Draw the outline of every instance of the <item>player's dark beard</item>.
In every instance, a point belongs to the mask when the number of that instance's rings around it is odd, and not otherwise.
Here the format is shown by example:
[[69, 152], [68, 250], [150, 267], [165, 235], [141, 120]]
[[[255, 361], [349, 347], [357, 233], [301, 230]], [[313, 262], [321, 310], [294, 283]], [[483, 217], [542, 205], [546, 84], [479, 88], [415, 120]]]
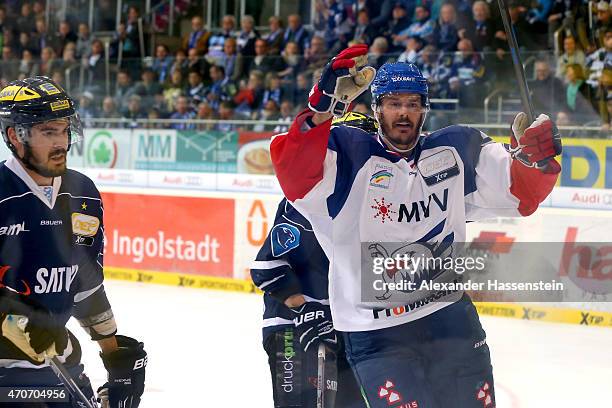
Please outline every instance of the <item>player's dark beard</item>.
[[[26, 167], [31, 170], [37, 173], [43, 177], [56, 177], [64, 175], [66, 171], [66, 164], [57, 168], [52, 169], [40, 163], [37, 163], [32, 151], [31, 147], [28, 143], [24, 143], [24, 156], [21, 160]], [[48, 158], [52, 157], [59, 154], [67, 155], [67, 150], [62, 148], [58, 148], [53, 150], [49, 153]]]

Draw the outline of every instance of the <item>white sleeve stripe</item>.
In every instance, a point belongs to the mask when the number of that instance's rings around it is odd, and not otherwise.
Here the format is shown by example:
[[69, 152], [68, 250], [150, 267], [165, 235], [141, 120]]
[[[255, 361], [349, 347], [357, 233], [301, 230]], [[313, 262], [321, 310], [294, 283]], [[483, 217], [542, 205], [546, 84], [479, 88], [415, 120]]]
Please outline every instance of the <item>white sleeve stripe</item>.
[[279, 276], [278, 276], [271, 280], [265, 282], [260, 285], [258, 285], [259, 289], [263, 289], [262, 290], [267, 286], [277, 281], [286, 276], [287, 275], [283, 274]]
[[274, 318], [268, 318], [263, 320], [263, 323], [262, 327], [268, 327], [286, 324], [293, 325], [295, 323], [291, 320], [286, 319], [277, 317]]
[[20, 195], [11, 196], [0, 200], [0, 204], [8, 200], [16, 198], [20, 198], [33, 193], [32, 191], [29, 191]]
[[93, 294], [94, 293], [101, 287], [102, 287], [102, 283], [92, 289], [85, 291], [77, 293], [74, 297], [74, 302], [77, 303], [82, 301]]
[[273, 269], [282, 266], [290, 266], [288, 262], [284, 260], [274, 260], [272, 261], [253, 261], [251, 264], [251, 269]]

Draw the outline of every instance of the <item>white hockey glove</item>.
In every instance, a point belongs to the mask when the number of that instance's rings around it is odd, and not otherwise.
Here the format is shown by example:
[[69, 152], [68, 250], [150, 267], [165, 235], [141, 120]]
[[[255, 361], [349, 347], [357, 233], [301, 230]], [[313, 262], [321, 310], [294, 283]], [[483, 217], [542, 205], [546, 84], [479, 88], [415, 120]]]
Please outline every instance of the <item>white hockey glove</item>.
[[309, 95], [309, 109], [319, 113], [325, 113], [329, 112], [338, 117], [346, 113], [349, 108], [351, 102], [368, 89], [376, 74], [374, 67], [366, 66], [368, 49], [367, 44], [358, 44], [343, 50], [325, 66], [319, 80], [312, 89]]

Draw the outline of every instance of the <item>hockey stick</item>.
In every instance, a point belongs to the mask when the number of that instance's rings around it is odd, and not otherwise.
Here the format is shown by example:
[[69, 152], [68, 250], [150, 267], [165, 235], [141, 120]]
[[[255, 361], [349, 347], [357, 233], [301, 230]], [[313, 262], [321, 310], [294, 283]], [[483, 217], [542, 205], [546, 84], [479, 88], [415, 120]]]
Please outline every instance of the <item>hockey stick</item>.
[[97, 408], [97, 404], [95, 405], [86, 397], [76, 383], [71, 375], [66, 369], [56, 356], [51, 358], [47, 358], [47, 361], [56, 375], [62, 382], [67, 389], [70, 394], [87, 408]]
[[325, 345], [321, 342], [318, 347], [318, 352], [317, 381], [317, 408], [324, 408], [325, 384], [325, 367], [326, 353], [326, 349]]
[[535, 117], [534, 110], [520, 54], [516, 38], [511, 21], [508, 8], [504, 0], [498, 0], [501, 15], [513, 63], [515, 73], [518, 84], [521, 100], [523, 108], [526, 112], [529, 123], [532, 123]]

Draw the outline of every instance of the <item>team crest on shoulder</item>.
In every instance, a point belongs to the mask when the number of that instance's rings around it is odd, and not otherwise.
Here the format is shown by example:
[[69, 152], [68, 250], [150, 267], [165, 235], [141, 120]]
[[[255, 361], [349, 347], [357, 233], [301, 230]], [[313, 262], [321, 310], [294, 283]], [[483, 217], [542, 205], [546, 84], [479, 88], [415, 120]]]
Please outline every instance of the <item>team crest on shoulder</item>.
[[100, 220], [96, 217], [85, 214], [75, 212], [71, 214], [72, 225], [72, 229], [74, 234], [82, 236], [94, 236], [97, 232], [100, 225]]
[[292, 250], [300, 245], [300, 231], [296, 226], [286, 223], [276, 224], [273, 228], [270, 235], [272, 255], [276, 257], [280, 256]]

